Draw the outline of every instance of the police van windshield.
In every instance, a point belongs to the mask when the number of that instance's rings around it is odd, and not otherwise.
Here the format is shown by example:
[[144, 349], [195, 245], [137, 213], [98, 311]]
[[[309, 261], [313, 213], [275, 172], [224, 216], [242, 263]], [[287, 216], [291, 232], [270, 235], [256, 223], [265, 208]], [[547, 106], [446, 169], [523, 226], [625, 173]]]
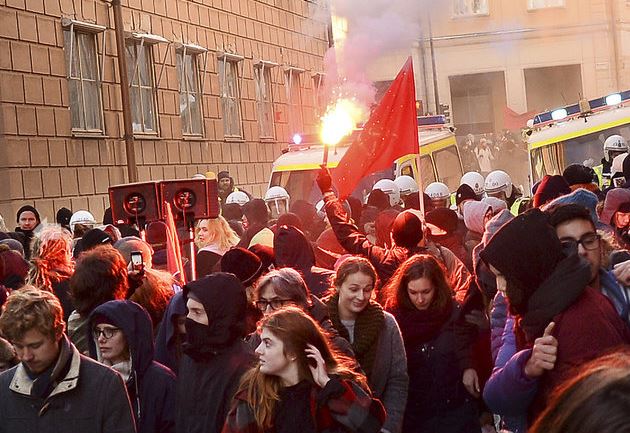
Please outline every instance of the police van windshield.
[[[315, 181], [317, 176], [318, 170], [301, 170], [299, 171], [285, 171], [272, 173], [270, 186], [282, 186], [288, 193], [291, 199], [291, 204], [297, 200], [305, 200], [311, 203], [316, 203], [323, 198]], [[363, 178], [351, 195], [356, 197], [363, 202], [371, 190], [373, 185], [379, 180], [385, 178], [393, 179], [393, 168], [378, 172]], [[334, 172], [335, 168], [330, 171]]]
[[531, 157], [533, 180], [534, 184], [547, 174], [562, 174], [563, 170], [569, 165], [574, 163], [587, 165], [593, 167], [599, 165], [604, 155], [603, 150], [603, 143], [609, 136], [617, 134], [621, 135], [627, 139], [630, 138], [630, 125], [625, 125], [613, 128], [582, 136], [534, 149], [531, 152]]

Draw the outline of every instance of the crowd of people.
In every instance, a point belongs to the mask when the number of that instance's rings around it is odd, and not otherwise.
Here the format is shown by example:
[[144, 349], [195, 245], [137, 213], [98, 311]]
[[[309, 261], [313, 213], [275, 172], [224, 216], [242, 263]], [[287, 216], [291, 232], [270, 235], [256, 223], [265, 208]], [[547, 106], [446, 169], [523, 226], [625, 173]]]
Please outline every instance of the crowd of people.
[[528, 201], [504, 172], [466, 173], [454, 194], [438, 182], [421, 191], [405, 177], [378, 183], [365, 202], [337, 197], [330, 173], [324, 167], [316, 178], [323, 200], [316, 204], [292, 199], [282, 188], [257, 199], [237, 188], [227, 172], [219, 173], [220, 217], [196, 221], [195, 257], [183, 257], [183, 270], [173, 266], [172, 239], [178, 238], [163, 221], [151, 221], [144, 227], [116, 224], [107, 211], [101, 226], [87, 210], [59, 209], [55, 225], [43, 222], [36, 208], [26, 205], [18, 210], [14, 232], [0, 225], [0, 432], [234, 433], [274, 432], [445, 433], [627, 431], [630, 395], [630, 184], [600, 189], [593, 169], [571, 164], [562, 175], [547, 176], [536, 184]]

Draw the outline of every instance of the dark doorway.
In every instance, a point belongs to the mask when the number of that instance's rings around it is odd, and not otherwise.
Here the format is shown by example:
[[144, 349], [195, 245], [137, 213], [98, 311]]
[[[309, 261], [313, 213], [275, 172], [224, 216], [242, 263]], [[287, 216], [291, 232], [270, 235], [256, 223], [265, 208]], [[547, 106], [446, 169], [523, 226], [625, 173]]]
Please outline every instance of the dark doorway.
[[583, 92], [582, 88], [581, 65], [565, 65], [563, 66], [557, 66], [525, 69], [524, 74], [525, 80], [528, 111], [533, 111], [540, 112], [550, 110], [567, 105], [576, 103], [580, 98]]

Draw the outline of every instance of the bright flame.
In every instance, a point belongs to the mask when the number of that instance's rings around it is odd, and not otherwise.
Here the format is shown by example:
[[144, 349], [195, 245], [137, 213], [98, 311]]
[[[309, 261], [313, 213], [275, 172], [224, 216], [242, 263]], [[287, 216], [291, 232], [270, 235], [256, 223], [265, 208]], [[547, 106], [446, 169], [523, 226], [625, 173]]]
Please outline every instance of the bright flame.
[[338, 99], [334, 105], [330, 105], [326, 113], [322, 118], [322, 124], [320, 133], [320, 137], [325, 145], [336, 145], [346, 136], [352, 133], [357, 123], [361, 121], [365, 114], [366, 110], [355, 101], [350, 99]]

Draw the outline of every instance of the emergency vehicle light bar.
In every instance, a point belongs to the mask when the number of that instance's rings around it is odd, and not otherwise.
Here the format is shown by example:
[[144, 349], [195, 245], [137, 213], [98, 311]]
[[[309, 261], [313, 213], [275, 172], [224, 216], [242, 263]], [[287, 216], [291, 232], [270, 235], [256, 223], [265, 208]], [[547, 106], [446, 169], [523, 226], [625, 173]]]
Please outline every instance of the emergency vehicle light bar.
[[[615, 94], [589, 100], [590, 109], [593, 110], [601, 109], [608, 106], [614, 106], [630, 100], [630, 89], [616, 94]], [[566, 116], [562, 119], [581, 114], [579, 103], [578, 103], [558, 108], [550, 111], [537, 114], [534, 118], [533, 124], [536, 125], [551, 122], [558, 119], [553, 118], [552, 113], [556, 113], [562, 110], [566, 110]]]
[[417, 125], [420, 126], [438, 125], [442, 125], [446, 124], [445, 116], [443, 115], [435, 115], [431, 116], [418, 116], [417, 119]]

